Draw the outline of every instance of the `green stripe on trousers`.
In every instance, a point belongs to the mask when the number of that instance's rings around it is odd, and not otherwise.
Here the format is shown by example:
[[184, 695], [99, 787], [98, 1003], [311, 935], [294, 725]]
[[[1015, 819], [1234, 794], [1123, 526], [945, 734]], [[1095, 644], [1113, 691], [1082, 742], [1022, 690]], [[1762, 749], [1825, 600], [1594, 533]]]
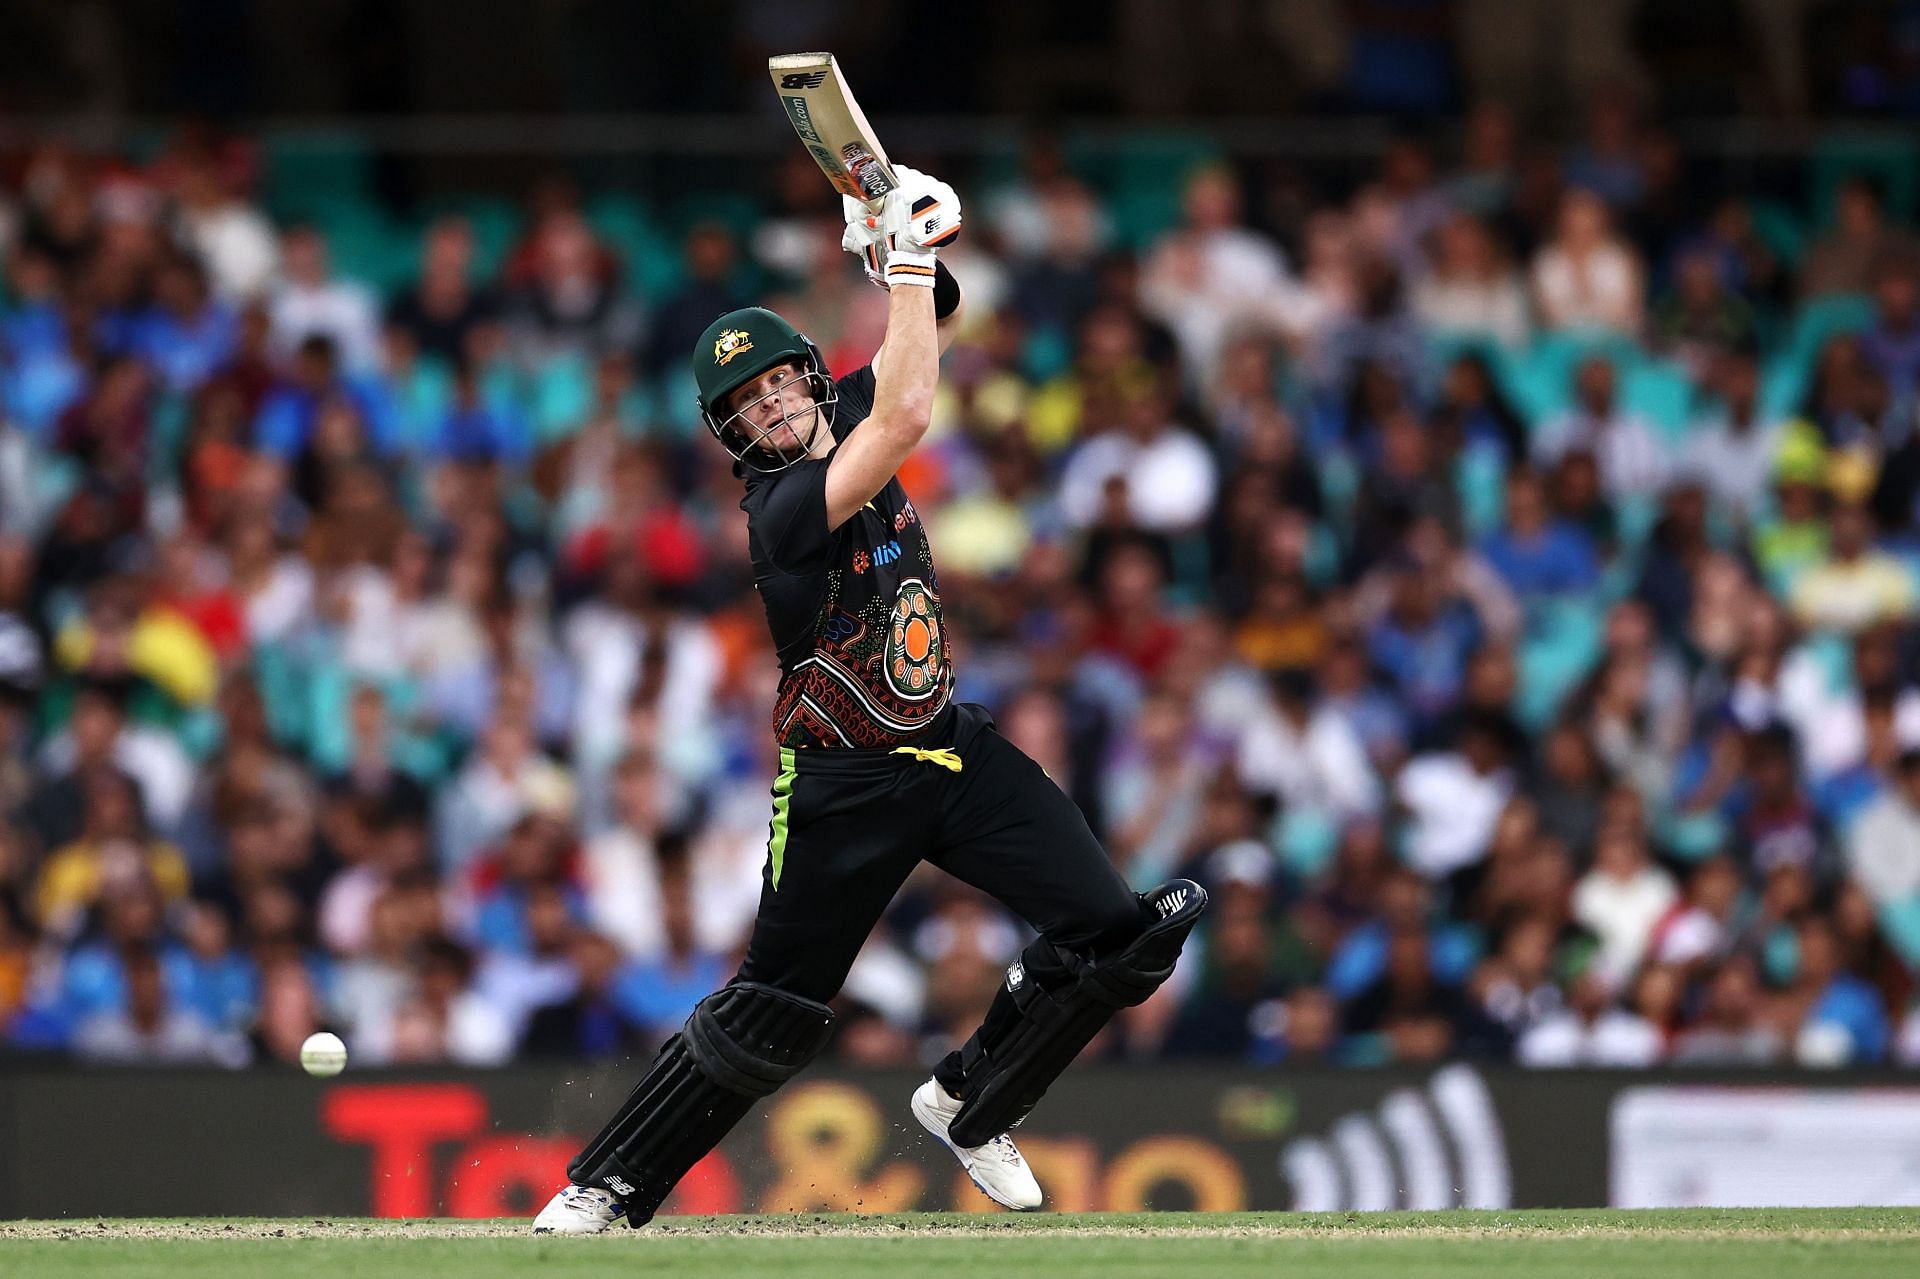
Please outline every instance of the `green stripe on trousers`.
[[776, 892], [779, 887], [789, 829], [789, 810], [796, 774], [793, 749], [783, 747], [780, 751], [781, 769], [773, 785], [774, 802], [769, 851], [771, 866], [771, 881]]

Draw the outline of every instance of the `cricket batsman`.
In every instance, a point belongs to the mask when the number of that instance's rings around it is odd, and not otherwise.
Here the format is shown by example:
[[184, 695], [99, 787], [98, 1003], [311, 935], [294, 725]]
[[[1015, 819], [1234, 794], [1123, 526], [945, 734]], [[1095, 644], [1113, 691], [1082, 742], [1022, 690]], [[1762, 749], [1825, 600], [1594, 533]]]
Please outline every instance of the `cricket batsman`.
[[871, 365], [834, 381], [814, 343], [773, 311], [748, 307], [719, 317], [692, 352], [702, 416], [744, 480], [751, 558], [782, 672], [772, 725], [780, 757], [759, 909], [738, 976], [699, 1004], [606, 1125], [569, 1164], [569, 1182], [535, 1218], [534, 1233], [586, 1234], [649, 1221], [680, 1178], [753, 1107], [821, 1053], [835, 1029], [831, 1001], [891, 897], [923, 859], [999, 899], [1039, 934], [1009, 967], [982, 1024], [910, 1097], [913, 1116], [951, 1150], [982, 1192], [1011, 1209], [1037, 1209], [1043, 1193], [1008, 1134], [1118, 1009], [1144, 1002], [1168, 977], [1207, 900], [1198, 885], [1178, 879], [1142, 896], [1127, 888], [1075, 806], [1038, 765], [1000, 735], [983, 707], [952, 701], [953, 673], [927, 529], [895, 474], [927, 431], [942, 355], [962, 317], [961, 289], [937, 255], [961, 231], [961, 203], [948, 184], [902, 166], [876, 214], [848, 198], [844, 245], [889, 294], [886, 336]]

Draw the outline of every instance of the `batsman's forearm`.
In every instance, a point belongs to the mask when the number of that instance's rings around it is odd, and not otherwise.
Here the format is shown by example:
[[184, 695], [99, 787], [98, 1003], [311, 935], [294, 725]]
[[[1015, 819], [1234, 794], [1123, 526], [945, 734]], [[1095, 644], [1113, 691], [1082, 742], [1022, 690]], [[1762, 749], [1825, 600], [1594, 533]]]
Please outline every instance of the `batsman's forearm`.
[[929, 422], [939, 369], [939, 348], [932, 288], [895, 286], [889, 293], [889, 316], [882, 360], [876, 366], [874, 416], [902, 428], [924, 431]]

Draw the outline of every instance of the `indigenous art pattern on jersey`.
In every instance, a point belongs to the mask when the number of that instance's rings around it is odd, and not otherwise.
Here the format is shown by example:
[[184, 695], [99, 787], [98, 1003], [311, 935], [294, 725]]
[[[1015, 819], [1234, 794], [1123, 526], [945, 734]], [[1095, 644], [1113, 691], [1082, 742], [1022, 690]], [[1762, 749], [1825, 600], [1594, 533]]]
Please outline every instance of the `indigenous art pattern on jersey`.
[[[778, 741], [785, 746], [886, 747], [912, 739], [945, 707], [953, 684], [930, 549], [917, 515], [896, 482], [849, 522], [850, 547], [845, 568], [830, 569], [813, 652], [783, 677], [776, 705], [774, 728]], [[878, 505], [898, 495], [898, 508], [890, 520]]]

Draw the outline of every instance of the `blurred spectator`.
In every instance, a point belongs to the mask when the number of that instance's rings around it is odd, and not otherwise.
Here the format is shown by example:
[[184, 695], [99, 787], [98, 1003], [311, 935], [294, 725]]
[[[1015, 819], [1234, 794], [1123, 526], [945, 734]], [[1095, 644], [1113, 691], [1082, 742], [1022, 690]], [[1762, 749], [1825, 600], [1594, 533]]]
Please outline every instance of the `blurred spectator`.
[[1854, 825], [1847, 847], [1848, 867], [1853, 877], [1882, 909], [1920, 904], [1920, 749], [1909, 747], [1901, 752], [1892, 784], [1863, 809]]
[[1795, 584], [1791, 600], [1798, 620], [1810, 627], [1852, 633], [1883, 619], [1903, 619], [1911, 615], [1916, 605], [1914, 577], [1898, 559], [1874, 547], [1872, 514], [1863, 506], [1843, 501], [1828, 518], [1828, 550], [1823, 560], [1808, 567]]
[[1761, 1066], [1779, 1063], [1786, 1049], [1779, 1035], [1761, 1019], [1763, 993], [1752, 963], [1743, 957], [1735, 957], [1714, 973], [1708, 987], [1704, 1012], [1696, 1023], [1676, 1036], [1670, 1060], [1675, 1065], [1698, 1066]]
[[613, 995], [613, 983], [620, 967], [620, 949], [606, 938], [582, 930], [571, 939], [568, 966], [577, 975], [572, 993], [566, 999], [541, 1005], [532, 1012], [518, 1050], [526, 1057], [572, 1060], [643, 1054], [653, 1043], [628, 1018]]
[[1535, 301], [1545, 326], [1556, 330], [1608, 330], [1628, 334], [1638, 333], [1642, 322], [1643, 270], [1632, 249], [1615, 233], [1606, 204], [1591, 190], [1573, 189], [1561, 201], [1555, 237], [1533, 258], [1532, 281]]
[[1884, 1004], [1877, 992], [1857, 975], [1842, 969], [1832, 923], [1813, 915], [1802, 922], [1794, 933], [1796, 962], [1792, 984], [1778, 996], [1773, 1022], [1792, 1038], [1796, 1061], [1805, 1066], [1829, 1066], [1882, 1061], [1887, 1051], [1891, 1031]]
[[492, 290], [476, 288], [470, 278], [474, 253], [473, 233], [465, 220], [449, 217], [434, 223], [427, 232], [417, 284], [388, 305], [387, 322], [407, 332], [419, 351], [454, 366], [469, 358], [469, 337], [475, 328], [498, 317], [499, 303]]
[[1461, 724], [1454, 749], [1415, 757], [1401, 772], [1396, 782], [1397, 798], [1407, 811], [1409, 822], [1403, 848], [1409, 864], [1428, 878], [1444, 878], [1479, 860], [1486, 852], [1499, 816], [1514, 788], [1510, 749], [1516, 732], [1510, 722], [1496, 715], [1480, 715]]
[[1141, 299], [1144, 308], [1176, 332], [1190, 385], [1204, 385], [1215, 371], [1227, 337], [1240, 325], [1270, 313], [1289, 290], [1287, 267], [1281, 252], [1268, 240], [1243, 225], [1242, 192], [1238, 178], [1224, 166], [1198, 168], [1188, 178], [1183, 198], [1181, 224], [1156, 243], [1143, 272]]
[[1134, 526], [1157, 532], [1182, 532], [1198, 526], [1212, 505], [1217, 485], [1216, 464], [1199, 438], [1173, 421], [1171, 387], [1141, 387], [1120, 401], [1121, 418], [1110, 430], [1085, 442], [1070, 456], [1060, 482], [1060, 509], [1070, 523], [1081, 528], [1093, 524], [1116, 506]]
[[[531, 367], [565, 356], [592, 358], [629, 350], [639, 337], [640, 314], [623, 292], [617, 272], [606, 270], [591, 231], [579, 213], [557, 212], [550, 214], [533, 239], [531, 279], [505, 299], [504, 317], [515, 358]], [[695, 278], [703, 280], [725, 271], [723, 266], [709, 260], [714, 250], [690, 246], [689, 259]], [[684, 321], [671, 310], [659, 322], [684, 341], [676, 345], [676, 354], [699, 334], [683, 335]], [[733, 303], [722, 303], [713, 313], [727, 310]]]
[[1682, 468], [1688, 478], [1704, 487], [1717, 508], [1751, 525], [1761, 513], [1784, 431], [1782, 423], [1761, 418], [1758, 369], [1751, 353], [1737, 352], [1721, 357], [1713, 364], [1711, 386], [1718, 394], [1715, 409], [1689, 426]]
[[1480, 553], [1522, 601], [1533, 606], [1545, 598], [1589, 592], [1598, 580], [1599, 562], [1594, 545], [1582, 530], [1563, 521], [1551, 520], [1540, 479], [1531, 472], [1521, 468], [1508, 477], [1506, 493], [1506, 525], [1483, 542]]
[[271, 330], [274, 348], [282, 359], [290, 358], [311, 336], [327, 337], [344, 368], [351, 373], [365, 373], [378, 365], [380, 352], [379, 313], [375, 294], [356, 281], [337, 278], [331, 272], [328, 243], [321, 230], [308, 224], [289, 227], [282, 240], [281, 278], [270, 302]]
[[172, 1005], [165, 991], [160, 963], [152, 951], [138, 951], [123, 958], [128, 1000], [124, 1011], [97, 1013], [80, 1024], [74, 1035], [75, 1055], [90, 1062], [116, 1064], [219, 1065], [232, 1067], [245, 1064], [248, 1050], [236, 1036], [219, 1032], [192, 1010]]
[[1913, 253], [1893, 255], [1876, 265], [1873, 280], [1875, 324], [1860, 337], [1860, 349], [1866, 361], [1887, 385], [1891, 412], [1911, 418], [1915, 393], [1920, 380], [1920, 249]]
[[1242, 783], [1254, 794], [1272, 794], [1286, 812], [1318, 815], [1336, 823], [1372, 812], [1379, 805], [1379, 784], [1371, 771], [1361, 741], [1343, 714], [1315, 703], [1311, 679], [1305, 671], [1282, 670], [1271, 681], [1272, 697], [1268, 710], [1253, 722], [1240, 745], [1237, 766]]
[[1603, 356], [1593, 356], [1579, 364], [1574, 389], [1574, 407], [1543, 429], [1535, 444], [1536, 459], [1550, 463], [1573, 451], [1590, 452], [1598, 463], [1607, 494], [1614, 500], [1655, 495], [1668, 479], [1667, 453], [1656, 441], [1645, 419], [1618, 404], [1615, 365]]
[[1703, 245], [1684, 252], [1676, 265], [1671, 290], [1656, 302], [1651, 319], [1653, 336], [1666, 351], [1686, 365], [1698, 380], [1707, 377], [1716, 361], [1751, 346], [1757, 341], [1752, 307], [1722, 279], [1720, 260]]
[[89, 908], [116, 882], [148, 878], [167, 902], [185, 897], [189, 884], [186, 864], [176, 848], [148, 835], [133, 782], [118, 773], [103, 770], [89, 774], [81, 798], [81, 825], [76, 840], [53, 850], [41, 869], [35, 893], [36, 914], [41, 925], [58, 936], [71, 937], [77, 933]]
[[1911, 234], [1888, 223], [1881, 193], [1872, 179], [1857, 174], [1844, 181], [1835, 192], [1832, 227], [1812, 245], [1800, 270], [1801, 296], [1812, 298], [1835, 293], [1863, 294], [1870, 291], [1873, 265], [1889, 252], [1910, 252], [1920, 247]]
[[1616, 991], [1623, 990], [1644, 959], [1655, 928], [1674, 903], [1677, 893], [1672, 878], [1651, 861], [1644, 837], [1637, 830], [1603, 827], [1595, 839], [1593, 868], [1574, 887], [1573, 918], [1596, 936], [1600, 945], [1588, 968], [1589, 975]]
[[1662, 1055], [1659, 1031], [1643, 1017], [1614, 1005], [1608, 982], [1590, 970], [1573, 979], [1567, 1009], [1544, 1018], [1520, 1038], [1515, 1055], [1520, 1064], [1531, 1067], [1588, 1067], [1643, 1068], [1657, 1064]]
[[[732, 233], [722, 225], [706, 221], [689, 229], [683, 248], [688, 277], [675, 294], [664, 301], [650, 323], [647, 372], [656, 377], [677, 375], [688, 350], [716, 315], [749, 303], [736, 280], [737, 247]], [[613, 350], [620, 342], [632, 342], [637, 318], [630, 312], [610, 317], [619, 320], [619, 328], [610, 326], [601, 336], [600, 350]]]
[[178, 169], [177, 199], [180, 236], [205, 265], [217, 296], [241, 302], [258, 298], [267, 291], [278, 263], [280, 241], [264, 215], [241, 198], [231, 177], [209, 153], [189, 155]]
[[1510, 347], [1521, 345], [1531, 333], [1527, 296], [1519, 274], [1503, 256], [1488, 225], [1480, 219], [1464, 212], [1447, 219], [1434, 233], [1432, 263], [1429, 272], [1414, 287], [1410, 305], [1422, 323], [1437, 335], [1490, 339]]

